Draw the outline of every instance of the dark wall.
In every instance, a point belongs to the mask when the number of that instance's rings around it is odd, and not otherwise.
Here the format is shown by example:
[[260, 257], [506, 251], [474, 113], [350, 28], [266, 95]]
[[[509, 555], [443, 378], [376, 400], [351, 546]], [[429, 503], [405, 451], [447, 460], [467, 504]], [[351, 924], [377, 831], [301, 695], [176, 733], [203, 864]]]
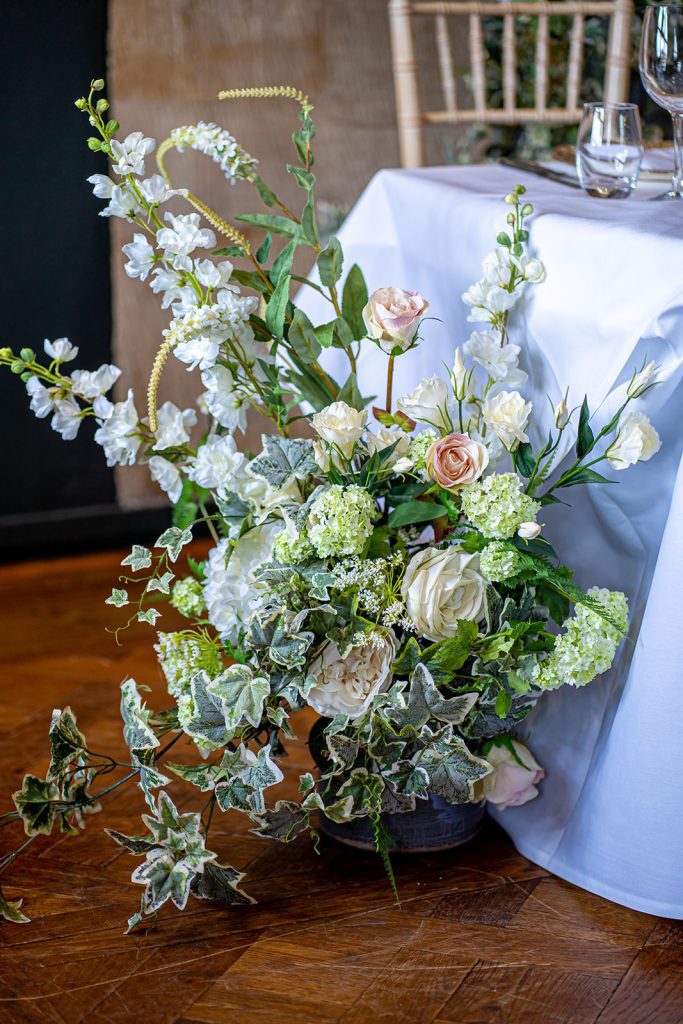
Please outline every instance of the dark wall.
[[[103, 157], [87, 150], [88, 121], [73, 105], [92, 79], [106, 73], [106, 0], [26, 0], [21, 4], [3, 4], [0, 19], [2, 58], [0, 62], [0, 123], [3, 132], [0, 177], [3, 205], [0, 251], [0, 341], [16, 350], [25, 345], [42, 352], [43, 339], [68, 336], [81, 350], [74, 367], [92, 368], [110, 360], [111, 320], [108, 223], [97, 215], [99, 205], [85, 180], [92, 173], [106, 171]], [[114, 502], [113, 476], [93, 442], [91, 424], [84, 424], [76, 441], [64, 442], [49, 426], [49, 421], [37, 421], [28, 410], [24, 384], [5, 370], [0, 378], [0, 423], [2, 475], [1, 517]]]

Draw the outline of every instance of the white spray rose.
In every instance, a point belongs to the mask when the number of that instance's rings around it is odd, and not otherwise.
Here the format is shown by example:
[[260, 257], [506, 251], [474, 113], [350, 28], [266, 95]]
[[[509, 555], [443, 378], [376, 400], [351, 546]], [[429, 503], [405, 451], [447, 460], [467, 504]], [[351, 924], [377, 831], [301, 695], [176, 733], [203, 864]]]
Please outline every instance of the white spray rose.
[[397, 400], [398, 409], [413, 420], [427, 422], [440, 428], [449, 429], [447, 417], [447, 405], [449, 393], [448, 383], [437, 375], [430, 378], [423, 378], [413, 391]]
[[351, 407], [341, 400], [333, 403], [314, 415], [311, 421], [314, 428], [322, 440], [337, 447], [347, 460], [351, 458], [355, 443], [360, 439], [366, 426], [368, 415], [367, 410], [359, 411]]
[[378, 341], [380, 348], [389, 354], [397, 348], [405, 352], [411, 345], [418, 329], [420, 320], [428, 308], [428, 302], [417, 292], [411, 292], [398, 288], [379, 288], [373, 292], [363, 310], [362, 315], [370, 337]]
[[661, 449], [661, 441], [656, 430], [652, 425], [647, 415], [641, 412], [632, 412], [621, 422], [617, 437], [606, 453], [610, 464], [614, 470], [623, 470], [639, 461], [643, 462], [647, 461]]
[[465, 553], [453, 547], [442, 550], [428, 548], [414, 555], [407, 567], [402, 584], [402, 595], [411, 618], [419, 630], [431, 640], [436, 641], [457, 635], [459, 619], [478, 621], [483, 614], [484, 590], [484, 581], [479, 572], [479, 555]]
[[316, 679], [308, 695], [308, 702], [319, 714], [333, 718], [338, 713], [348, 714], [351, 719], [358, 718], [368, 707], [373, 697], [389, 687], [392, 677], [392, 667], [397, 647], [395, 635], [391, 630], [381, 643], [368, 643], [352, 646], [345, 657], [341, 656], [338, 646], [332, 642], [328, 643], [323, 650], [310, 665], [308, 674]]
[[492, 396], [487, 397], [483, 404], [482, 411], [485, 423], [497, 435], [508, 450], [512, 451], [519, 443], [528, 441], [528, 437], [524, 431], [527, 422], [532, 409], [532, 402], [526, 402], [518, 392], [503, 390]]

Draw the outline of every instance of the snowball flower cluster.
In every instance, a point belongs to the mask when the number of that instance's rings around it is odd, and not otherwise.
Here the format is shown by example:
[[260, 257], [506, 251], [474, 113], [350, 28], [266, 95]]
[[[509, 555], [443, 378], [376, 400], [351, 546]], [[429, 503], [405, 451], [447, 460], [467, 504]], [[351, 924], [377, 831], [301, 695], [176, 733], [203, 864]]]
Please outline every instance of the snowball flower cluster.
[[205, 609], [203, 587], [200, 581], [192, 577], [187, 577], [176, 582], [173, 588], [170, 601], [173, 607], [186, 617], [191, 618], [200, 616]]
[[461, 493], [462, 499], [462, 509], [470, 523], [486, 537], [502, 540], [512, 537], [523, 523], [534, 521], [541, 504], [522, 491], [522, 480], [514, 473], [492, 474], [492, 475], [464, 488]]
[[172, 130], [171, 137], [177, 149], [181, 153], [188, 148], [204, 153], [219, 165], [227, 180], [233, 185], [237, 180], [248, 178], [258, 162], [244, 150], [230, 133], [213, 123], [199, 122], [195, 125], [183, 126]]
[[427, 453], [435, 442], [439, 439], [439, 435], [433, 429], [426, 429], [413, 437], [409, 445], [408, 452], [408, 456], [417, 465], [424, 465], [426, 461]]
[[628, 604], [624, 593], [594, 587], [588, 590], [588, 595], [598, 601], [617, 625], [613, 625], [597, 613], [583, 605], [576, 605], [574, 616], [564, 622], [565, 632], [556, 638], [553, 650], [547, 660], [539, 664], [535, 669], [534, 684], [544, 689], [555, 689], [563, 685], [582, 686], [588, 684], [598, 675], [608, 670], [611, 666], [621, 639], [628, 626]]
[[362, 487], [355, 485], [344, 487], [340, 485], [333, 485], [324, 490], [312, 503], [308, 519], [308, 536], [318, 555], [323, 558], [332, 556], [360, 554], [372, 532], [376, 511], [371, 495]]
[[514, 576], [518, 572], [519, 554], [501, 541], [493, 541], [480, 553], [480, 569], [483, 576], [491, 582], [502, 582]]
[[285, 564], [298, 564], [311, 558], [314, 553], [313, 547], [305, 530], [298, 530], [295, 524], [290, 518], [286, 517], [284, 527], [275, 538], [273, 553], [278, 562]]

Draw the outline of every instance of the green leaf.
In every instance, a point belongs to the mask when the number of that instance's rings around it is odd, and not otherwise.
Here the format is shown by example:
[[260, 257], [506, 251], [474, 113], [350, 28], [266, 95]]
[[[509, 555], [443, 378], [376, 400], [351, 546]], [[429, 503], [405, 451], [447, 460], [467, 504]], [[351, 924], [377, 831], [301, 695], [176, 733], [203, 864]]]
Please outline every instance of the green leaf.
[[342, 314], [352, 333], [355, 341], [365, 337], [367, 330], [361, 313], [368, 301], [368, 290], [360, 267], [355, 263], [351, 268], [345, 280], [342, 296]]
[[239, 258], [244, 255], [243, 249], [239, 246], [231, 246], [223, 247], [213, 251], [212, 255], [225, 257], [229, 259]]
[[502, 719], [506, 718], [512, 706], [512, 697], [506, 690], [501, 689], [496, 697], [495, 706], [495, 711], [497, 716]]
[[458, 632], [456, 636], [434, 644], [422, 651], [421, 660], [426, 665], [437, 684], [449, 682], [460, 668], [464, 665], [470, 654], [473, 645], [478, 635], [478, 627], [475, 622], [463, 619], [458, 621]]
[[289, 273], [283, 273], [267, 303], [265, 311], [265, 325], [274, 337], [283, 338], [286, 309], [289, 299], [290, 277]]
[[58, 778], [63, 772], [66, 767], [74, 763], [88, 747], [85, 737], [77, 727], [76, 719], [70, 707], [66, 706], [63, 711], [59, 709], [54, 709], [48, 735], [51, 748], [51, 759], [47, 774], [49, 781]]
[[39, 834], [50, 835], [56, 815], [55, 803], [59, 800], [59, 791], [56, 785], [51, 781], [42, 779], [32, 774], [26, 774], [23, 780], [21, 789], [13, 794], [13, 801], [20, 816], [23, 821], [26, 835], [31, 836]]
[[255, 186], [264, 204], [269, 207], [274, 206], [277, 200], [275, 195], [262, 180], [257, 174], [253, 173], [252, 174], [250, 179]]
[[265, 264], [268, 260], [272, 244], [272, 233], [267, 232], [261, 245], [256, 252], [256, 259], [261, 264]]
[[30, 919], [26, 915], [21, 912], [21, 908], [23, 900], [12, 901], [6, 900], [0, 888], [0, 917], [12, 923], [21, 924], [30, 923]]
[[293, 348], [301, 362], [309, 365], [315, 363], [321, 353], [321, 342], [306, 314], [297, 308], [294, 313], [287, 337], [289, 343]]
[[283, 248], [274, 261], [269, 274], [270, 279], [273, 285], [277, 286], [284, 275], [291, 276], [293, 259], [297, 244], [297, 240], [295, 239], [283, 247]]
[[418, 642], [415, 637], [410, 636], [406, 641], [393, 665], [393, 671], [394, 675], [411, 675], [422, 657], [422, 652]]
[[104, 603], [118, 608], [126, 605], [129, 603], [128, 594], [126, 590], [115, 588], [113, 588], [110, 597], [107, 598]]
[[319, 254], [317, 260], [317, 264], [322, 284], [328, 287], [334, 287], [341, 277], [343, 265], [343, 255], [341, 246], [336, 236], [331, 236], [325, 248]]
[[183, 529], [173, 526], [162, 533], [153, 546], [157, 548], [162, 547], [166, 549], [168, 556], [172, 562], [176, 561], [183, 547], [192, 541], [192, 530], [188, 528]]
[[274, 809], [266, 809], [262, 814], [253, 816], [259, 827], [251, 830], [254, 834], [266, 838], [270, 838], [282, 842], [289, 842], [309, 827], [309, 812], [298, 804], [294, 802], [281, 800], [276, 802]]
[[143, 569], [150, 567], [152, 563], [152, 556], [150, 550], [146, 547], [134, 544], [131, 553], [121, 561], [121, 566], [131, 566], [133, 572], [137, 572]]
[[267, 281], [256, 271], [249, 271], [236, 268], [232, 270], [231, 281], [233, 280], [245, 287], [249, 288], [266, 296], [270, 296], [271, 289]]
[[260, 227], [282, 237], [287, 237], [291, 238], [300, 235], [301, 231], [300, 227], [288, 217], [280, 215], [262, 214], [245, 214], [236, 216], [235, 219], [253, 226]]
[[587, 399], [585, 396], [581, 408], [578, 428], [576, 448], [577, 455], [579, 459], [583, 458], [591, 448], [594, 442], [594, 436], [589, 422], [590, 414]]
[[287, 166], [287, 171], [293, 175], [298, 185], [308, 192], [313, 188], [315, 181], [315, 177], [312, 172], [307, 171], [303, 168], [289, 164]]
[[294, 478], [304, 480], [319, 470], [313, 454], [312, 442], [307, 439], [284, 438], [276, 435], [262, 435], [263, 451], [250, 464], [251, 473], [263, 478], [275, 488], [282, 487]]
[[429, 792], [442, 798], [452, 804], [467, 803], [473, 800], [475, 783], [491, 773], [492, 769], [488, 762], [471, 754], [464, 741], [452, 733], [452, 727], [448, 726], [433, 738], [414, 758], [416, 764], [424, 768], [430, 777]]
[[367, 403], [360, 391], [358, 387], [356, 374], [352, 372], [340, 390], [338, 396], [338, 401], [342, 401], [353, 408], [362, 412], [365, 408]]
[[561, 485], [567, 487], [583, 484], [597, 483], [604, 484], [612, 484], [617, 482], [605, 477], [599, 473], [589, 468], [583, 468], [568, 480]]
[[302, 212], [301, 229], [306, 240], [313, 246], [318, 246], [318, 237], [315, 219], [314, 200], [314, 194], [312, 190], [308, 196], [307, 201]]
[[513, 455], [515, 467], [522, 476], [528, 479], [532, 474], [535, 467], [535, 460], [532, 447], [528, 442], [523, 442], [518, 446]]
[[255, 904], [255, 900], [239, 888], [239, 884], [245, 875], [228, 865], [222, 865], [213, 861], [205, 864], [204, 870], [196, 875], [191, 884], [191, 891], [196, 898], [214, 900], [230, 905], [246, 905]]
[[443, 505], [434, 503], [412, 500], [401, 504], [391, 512], [388, 518], [388, 525], [393, 528], [434, 520], [444, 515]]

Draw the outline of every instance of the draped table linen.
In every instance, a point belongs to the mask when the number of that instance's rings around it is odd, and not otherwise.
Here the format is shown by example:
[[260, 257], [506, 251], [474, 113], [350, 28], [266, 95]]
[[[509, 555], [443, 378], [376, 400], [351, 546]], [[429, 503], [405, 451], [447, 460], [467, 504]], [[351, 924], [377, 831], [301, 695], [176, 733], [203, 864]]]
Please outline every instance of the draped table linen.
[[[536, 210], [531, 222], [531, 248], [547, 265], [547, 281], [528, 290], [512, 313], [511, 340], [522, 346], [521, 362], [530, 379], [520, 390], [533, 401], [536, 445], [552, 423], [552, 408], [569, 385], [570, 408], [587, 395], [595, 424], [604, 425], [623, 399], [632, 370], [651, 358], [661, 365], [661, 384], [631, 406], [649, 413], [663, 441], [662, 450], [651, 460], [622, 472], [605, 471], [619, 483], [567, 491], [572, 509], [560, 505], [541, 510], [544, 532], [584, 588], [595, 585], [626, 591], [631, 606], [631, 628], [611, 671], [583, 689], [565, 687], [544, 697], [518, 730], [547, 772], [539, 798], [521, 807], [492, 812], [522, 854], [560, 877], [625, 906], [663, 916], [683, 918], [683, 773], [680, 750], [683, 733], [683, 428], [683, 203], [593, 199], [576, 190], [496, 165], [382, 171], [373, 178], [339, 232], [347, 271], [355, 261], [362, 267], [370, 291], [388, 284], [419, 291], [431, 302], [419, 347], [395, 361], [394, 399], [411, 390], [424, 376], [445, 375], [455, 351], [479, 325], [470, 323], [460, 295], [481, 276], [481, 262], [506, 224], [503, 196], [521, 181]], [[383, 407], [387, 356], [367, 342], [358, 364], [361, 393], [376, 396]], [[305, 288], [297, 301], [315, 322], [330, 320], [329, 306], [318, 293]], [[342, 383], [349, 371], [345, 354], [331, 349], [325, 355], [327, 369]], [[568, 429], [563, 451], [569, 464], [572, 438]], [[605, 398], [613, 385], [621, 385], [615, 397]]]

